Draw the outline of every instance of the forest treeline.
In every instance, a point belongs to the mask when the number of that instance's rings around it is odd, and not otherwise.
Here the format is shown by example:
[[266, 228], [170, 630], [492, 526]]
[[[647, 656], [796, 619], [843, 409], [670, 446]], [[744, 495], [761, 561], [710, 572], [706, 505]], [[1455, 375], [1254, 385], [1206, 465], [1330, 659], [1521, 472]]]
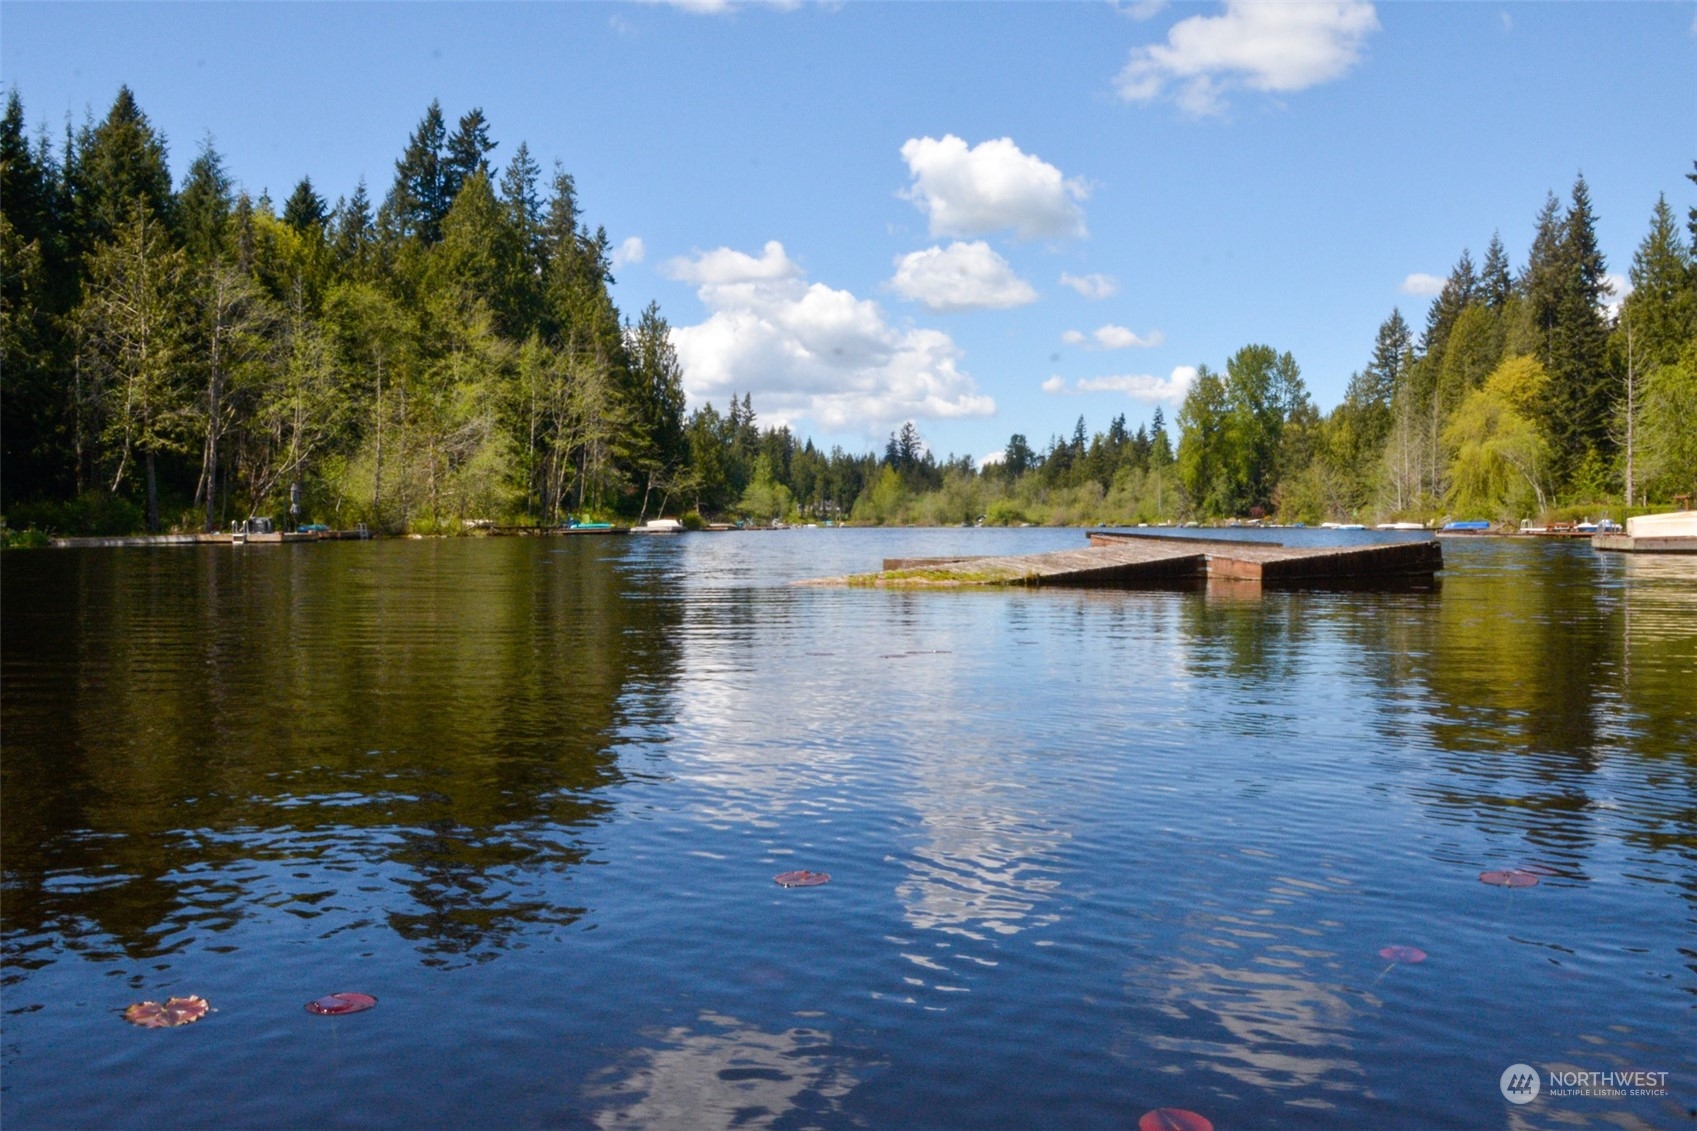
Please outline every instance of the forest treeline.
[[1218, 371], [1201, 367], [1170, 432], [1161, 413], [1132, 433], [1123, 414], [1092, 435], [1084, 422], [1040, 449], [1016, 433], [998, 463], [935, 457], [910, 421], [878, 452], [824, 451], [783, 427], [760, 427], [750, 395], [688, 411], [667, 321], [652, 302], [633, 320], [613, 303], [610, 240], [582, 217], [572, 176], [558, 163], [546, 172], [522, 142], [503, 164], [480, 109], [450, 121], [434, 102], [408, 140], [379, 201], [362, 181], [351, 196], [328, 203], [304, 176], [280, 205], [242, 191], [209, 139], [173, 186], [163, 138], [125, 87], [103, 119], [31, 138], [18, 92], [10, 92], [0, 133], [0, 503], [8, 525], [77, 533], [220, 528], [251, 514], [393, 531], [456, 532], [475, 522], [556, 524], [570, 515], [848, 520], [866, 522], [1101, 522], [1273, 515], [1289, 520], [1453, 515], [1511, 518], [1570, 502], [1665, 502], [1697, 481], [1697, 208], [1682, 231], [1661, 199], [1631, 266], [1632, 294], [1611, 309], [1586, 183], [1545, 204], [1527, 263], [1515, 272], [1495, 237], [1478, 268], [1464, 251], [1418, 333], [1394, 310], [1339, 407], [1322, 416], [1310, 401], [1294, 358], [1264, 345], [1245, 346]]
[[408, 141], [383, 198], [374, 204], [363, 181], [351, 197], [328, 204], [304, 176], [281, 205], [240, 192], [211, 142], [203, 144], [179, 185], [172, 186], [163, 139], [125, 88], [102, 120], [68, 132], [61, 145], [27, 136], [21, 98], [12, 91], [0, 133], [0, 233], [4, 254], [3, 498], [8, 522], [77, 527], [218, 527], [254, 513], [391, 530], [457, 530], [468, 518], [554, 522], [570, 511], [655, 511], [692, 482], [681, 375], [666, 322], [652, 303], [632, 322], [612, 302], [609, 239], [582, 219], [572, 176], [558, 165], [547, 175], [522, 143], [499, 170], [489, 160], [497, 145], [480, 110], [464, 114], [453, 129], [434, 102]]

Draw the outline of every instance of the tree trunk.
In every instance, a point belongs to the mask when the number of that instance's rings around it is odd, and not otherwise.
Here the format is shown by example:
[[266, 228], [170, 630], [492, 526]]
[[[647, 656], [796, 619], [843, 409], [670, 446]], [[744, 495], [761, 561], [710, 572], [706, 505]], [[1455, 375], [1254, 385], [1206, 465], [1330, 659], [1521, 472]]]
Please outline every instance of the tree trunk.
[[381, 523], [381, 494], [383, 419], [382, 411], [383, 389], [381, 359], [377, 365], [375, 420], [375, 447], [372, 516], [374, 526]]
[[149, 533], [159, 533], [160, 527], [155, 462], [154, 454], [150, 449], [145, 457], [146, 501], [147, 513], [146, 521]]

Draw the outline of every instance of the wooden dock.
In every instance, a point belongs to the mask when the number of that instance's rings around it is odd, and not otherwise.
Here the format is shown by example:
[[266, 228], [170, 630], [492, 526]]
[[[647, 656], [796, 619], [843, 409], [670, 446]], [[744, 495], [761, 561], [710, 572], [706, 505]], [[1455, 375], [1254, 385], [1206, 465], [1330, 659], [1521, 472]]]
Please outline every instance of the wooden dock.
[[1200, 583], [1243, 583], [1281, 587], [1330, 587], [1429, 578], [1442, 567], [1442, 547], [1433, 539], [1351, 547], [1289, 547], [1280, 543], [1198, 539], [1091, 531], [1087, 547], [1025, 555], [942, 558], [885, 559], [880, 573], [804, 583], [907, 588], [940, 588], [1000, 586], [1116, 588], [1185, 587]]
[[1667, 513], [1635, 516], [1628, 519], [1624, 531], [1599, 532], [1591, 538], [1594, 549], [1628, 553], [1697, 553], [1697, 512], [1679, 511]]

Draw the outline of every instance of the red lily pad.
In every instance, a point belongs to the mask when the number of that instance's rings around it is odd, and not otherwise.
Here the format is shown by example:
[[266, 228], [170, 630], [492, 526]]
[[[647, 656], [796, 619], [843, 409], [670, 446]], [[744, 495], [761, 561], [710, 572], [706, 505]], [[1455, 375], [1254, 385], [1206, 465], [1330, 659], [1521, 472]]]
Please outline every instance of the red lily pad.
[[308, 1003], [305, 1007], [309, 1012], [319, 1015], [336, 1016], [360, 1012], [374, 1007], [377, 1002], [375, 997], [367, 994], [355, 992], [340, 992], [327, 995]]
[[829, 882], [830, 878], [829, 874], [820, 872], [814, 872], [803, 869], [781, 873], [774, 877], [774, 882], [786, 888], [819, 886]]
[[1516, 869], [1517, 870], [1499, 870], [1482, 872], [1478, 879], [1487, 884], [1512, 888], [1534, 886], [1540, 882], [1537, 875], [1528, 871]]
[[1138, 1125], [1140, 1131], [1214, 1131], [1212, 1122], [1200, 1114], [1185, 1109], [1161, 1108], [1150, 1111], [1142, 1116]]
[[1379, 956], [1387, 961], [1413, 964], [1421, 962], [1428, 957], [1426, 952], [1415, 947], [1402, 945], [1392, 945], [1384, 948], [1379, 952]]
[[173, 1027], [192, 1023], [204, 1017], [210, 1010], [209, 1002], [199, 996], [192, 995], [184, 997], [170, 997], [163, 1003], [145, 1001], [133, 1004], [126, 1008], [122, 1017], [129, 1023], [146, 1028], [158, 1028]]

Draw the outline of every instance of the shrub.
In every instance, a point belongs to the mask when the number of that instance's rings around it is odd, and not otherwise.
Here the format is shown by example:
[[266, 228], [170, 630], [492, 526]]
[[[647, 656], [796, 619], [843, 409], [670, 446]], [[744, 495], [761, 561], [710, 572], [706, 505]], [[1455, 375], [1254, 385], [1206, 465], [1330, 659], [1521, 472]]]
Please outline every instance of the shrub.
[[69, 536], [115, 536], [135, 533], [145, 529], [145, 516], [141, 507], [130, 500], [101, 491], [87, 491], [73, 499], [60, 502], [40, 502], [15, 504], [8, 518], [19, 526]]

